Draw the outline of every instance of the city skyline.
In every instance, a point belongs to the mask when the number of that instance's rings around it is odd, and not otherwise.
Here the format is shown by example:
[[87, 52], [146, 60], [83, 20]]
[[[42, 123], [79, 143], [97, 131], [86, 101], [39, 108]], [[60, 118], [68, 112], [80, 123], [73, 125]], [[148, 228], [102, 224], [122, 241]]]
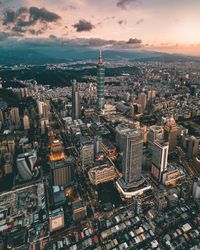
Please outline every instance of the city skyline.
[[[76, 250], [133, 249], [200, 249], [200, 227], [198, 219], [200, 215], [200, 101], [200, 79], [199, 68], [200, 62], [179, 60], [180, 56], [173, 62], [159, 60], [124, 60], [120, 58], [105, 63], [100, 49], [99, 59], [94, 64], [86, 60], [44, 65], [19, 64], [15, 61], [15, 66], [0, 65], [0, 142], [0, 249]], [[44, 77], [41, 83], [35, 77], [41, 73]], [[65, 72], [63, 86], [59, 73]], [[48, 76], [53, 81], [47, 84]], [[57, 81], [52, 75], [58, 75]], [[28, 76], [23, 75], [27, 69]], [[18, 70], [22, 75], [17, 75]]]
[[0, 3], [0, 9], [2, 16], [0, 23], [0, 41], [4, 42], [10, 39], [20, 40], [29, 38], [38, 40], [43, 39], [57, 39], [68, 40], [75, 39], [82, 43], [90, 43], [91, 39], [95, 39], [95, 46], [106, 48], [133, 49], [142, 49], [200, 55], [200, 34], [198, 31], [198, 26], [200, 19], [198, 12], [200, 6], [200, 2], [184, 0], [185, 1], [163, 1], [153, 0], [149, 1], [139, 0], [122, 0], [98, 1], [81, 0], [70, 1], [72, 0], [44, 1], [46, 0], [32, 2], [28, 0], [12, 0]]
[[200, 35], [198, 31], [200, 2], [196, 0], [99, 0], [0, 0], [0, 250], [131, 250], [161, 250], [200, 249], [200, 69]]

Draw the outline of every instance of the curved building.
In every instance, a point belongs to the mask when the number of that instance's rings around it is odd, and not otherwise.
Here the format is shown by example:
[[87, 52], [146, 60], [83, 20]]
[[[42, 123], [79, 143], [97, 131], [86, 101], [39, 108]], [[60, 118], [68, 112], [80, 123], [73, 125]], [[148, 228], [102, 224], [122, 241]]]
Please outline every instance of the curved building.
[[23, 180], [31, 180], [34, 175], [34, 169], [37, 159], [37, 154], [35, 150], [32, 151], [27, 153], [25, 153], [18, 155], [17, 162], [16, 160], [17, 166], [17, 170], [18, 168], [19, 173]]

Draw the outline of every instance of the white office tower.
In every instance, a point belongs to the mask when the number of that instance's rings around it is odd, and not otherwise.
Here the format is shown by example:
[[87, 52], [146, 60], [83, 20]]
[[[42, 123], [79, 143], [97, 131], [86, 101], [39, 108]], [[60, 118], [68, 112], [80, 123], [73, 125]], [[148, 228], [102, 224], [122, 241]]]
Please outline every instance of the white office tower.
[[24, 115], [23, 118], [23, 122], [24, 130], [26, 130], [30, 129], [30, 121], [28, 115]]
[[195, 182], [194, 180], [193, 189], [193, 198], [196, 199], [200, 199], [200, 179], [198, 178]]
[[41, 101], [37, 100], [38, 113], [39, 113], [40, 118], [48, 119], [49, 111], [50, 108], [49, 105], [48, 101]]
[[95, 136], [94, 139], [94, 150], [95, 156], [99, 154], [101, 151], [102, 153], [102, 137], [100, 136]]
[[169, 146], [168, 142], [160, 141], [154, 141], [153, 145], [152, 156], [152, 161], [151, 172], [152, 176], [156, 179], [157, 182], [161, 182], [162, 180], [162, 173], [166, 171], [167, 170], [168, 158]]
[[38, 100], [37, 99], [37, 103], [38, 113], [41, 118], [43, 112], [42, 108], [43, 102], [42, 102]]
[[37, 154], [35, 150], [32, 150], [32, 151], [18, 155], [17, 161], [17, 168], [22, 179], [25, 180], [31, 180], [34, 176], [38, 174], [35, 167], [37, 159]]

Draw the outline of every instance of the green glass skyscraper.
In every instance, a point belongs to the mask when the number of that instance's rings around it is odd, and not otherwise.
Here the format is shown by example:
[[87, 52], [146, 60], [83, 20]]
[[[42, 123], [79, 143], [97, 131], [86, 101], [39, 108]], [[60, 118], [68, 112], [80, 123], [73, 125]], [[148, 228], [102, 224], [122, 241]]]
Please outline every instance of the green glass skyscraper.
[[105, 69], [104, 65], [102, 61], [102, 52], [100, 49], [99, 61], [97, 67], [97, 109], [99, 110], [103, 108], [104, 104], [104, 92], [105, 76]]

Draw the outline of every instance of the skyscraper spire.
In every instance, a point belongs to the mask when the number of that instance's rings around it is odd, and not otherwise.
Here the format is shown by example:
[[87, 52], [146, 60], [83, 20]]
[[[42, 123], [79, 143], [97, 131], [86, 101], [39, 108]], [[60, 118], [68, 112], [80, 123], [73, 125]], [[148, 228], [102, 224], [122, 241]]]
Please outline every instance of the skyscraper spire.
[[102, 49], [100, 49], [99, 53], [100, 51], [99, 56], [99, 64], [102, 64]]

